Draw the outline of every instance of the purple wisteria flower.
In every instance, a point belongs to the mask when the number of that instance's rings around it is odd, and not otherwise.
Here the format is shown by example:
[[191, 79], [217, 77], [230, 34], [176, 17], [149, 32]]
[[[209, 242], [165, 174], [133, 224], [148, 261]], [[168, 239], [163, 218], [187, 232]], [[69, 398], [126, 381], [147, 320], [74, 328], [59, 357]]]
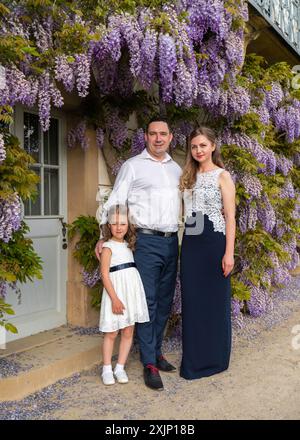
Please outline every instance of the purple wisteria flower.
[[280, 238], [290, 229], [282, 220], [278, 219], [276, 220], [276, 224], [272, 233], [273, 233], [275, 237]]
[[291, 275], [286, 267], [279, 262], [277, 254], [273, 252], [269, 254], [269, 256], [272, 262], [273, 267], [271, 271], [272, 275], [272, 283], [276, 285], [287, 285], [290, 283], [291, 279]]
[[98, 127], [96, 130], [96, 143], [99, 149], [102, 149], [104, 145], [104, 132], [102, 128]]
[[269, 111], [266, 106], [267, 105], [262, 104], [258, 107], [250, 109], [255, 113], [258, 114], [260, 120], [263, 124], [268, 125], [270, 122], [270, 115]]
[[181, 289], [180, 276], [179, 271], [178, 271], [176, 279], [175, 292], [172, 306], [171, 313], [172, 314], [180, 314], [182, 309], [181, 300]]
[[112, 110], [109, 114], [105, 121], [107, 130], [109, 134], [112, 143], [116, 148], [121, 149], [128, 136], [128, 130], [125, 122], [120, 118], [117, 110]]
[[258, 219], [260, 222], [265, 231], [271, 233], [276, 223], [276, 215], [274, 209], [265, 193], [261, 198], [258, 203], [258, 208], [257, 213]]
[[131, 146], [131, 156], [134, 156], [141, 153], [144, 150], [145, 146], [145, 137], [144, 130], [141, 128], [136, 131], [133, 136]]
[[295, 192], [293, 184], [291, 180], [289, 179], [287, 179], [284, 184], [282, 188], [280, 193], [280, 197], [284, 199], [294, 199], [295, 197]]
[[73, 88], [74, 90], [75, 82], [74, 63], [69, 62], [66, 56], [62, 55], [64, 56], [60, 56], [56, 57], [55, 62], [55, 77], [57, 81], [61, 81], [68, 92], [72, 92]]
[[193, 98], [194, 94], [191, 75], [185, 64], [183, 60], [180, 60], [176, 66], [174, 82], [174, 92], [175, 102], [177, 106], [181, 106], [191, 107], [193, 102]]
[[9, 242], [12, 236], [13, 232], [19, 230], [21, 226], [21, 204], [19, 196], [15, 193], [8, 198], [4, 200], [5, 199], [0, 199], [0, 240], [4, 241], [5, 243]]
[[277, 169], [285, 176], [289, 175], [288, 174], [291, 170], [293, 166], [293, 164], [292, 160], [289, 159], [282, 155], [278, 155], [277, 158], [276, 163], [277, 161]]
[[7, 283], [4, 281], [0, 280], [0, 298], [5, 299], [5, 298], [7, 294]]
[[285, 242], [282, 246], [285, 251], [289, 254], [290, 260], [289, 262], [285, 263], [286, 269], [291, 270], [295, 269], [297, 266], [299, 262], [299, 255], [297, 249], [297, 241], [296, 236], [294, 236], [288, 241], [290, 242]]
[[171, 148], [175, 148], [177, 146], [186, 147], [187, 139], [187, 138], [181, 127], [177, 127], [172, 130], [173, 138], [170, 146]]
[[71, 149], [75, 147], [77, 143], [80, 145], [83, 150], [87, 150], [89, 146], [89, 141], [86, 135], [86, 130], [87, 126], [85, 120], [82, 120], [76, 127], [71, 129], [68, 133], [67, 140], [68, 145]]
[[161, 95], [163, 102], [171, 102], [173, 97], [173, 77], [177, 64], [176, 49], [174, 40], [170, 35], [160, 34], [159, 39], [159, 67], [160, 77]]
[[85, 54], [77, 54], [79, 55], [75, 55], [75, 60], [74, 64], [76, 80], [76, 85], [79, 96], [83, 97], [87, 96], [89, 92], [90, 78], [90, 64], [88, 56]]
[[242, 306], [242, 302], [236, 298], [232, 298], [231, 302], [232, 316], [235, 317], [239, 316], [240, 315]]
[[147, 29], [141, 46], [141, 61], [142, 67], [139, 75], [139, 79], [143, 87], [148, 90], [151, 86], [155, 78], [155, 59], [157, 51], [157, 32], [151, 29]]
[[261, 287], [250, 285], [251, 297], [249, 301], [247, 303], [250, 314], [254, 317], [257, 317], [272, 310], [273, 306], [272, 299], [270, 295], [266, 290]]
[[90, 272], [89, 272], [85, 270], [82, 271], [83, 283], [86, 286], [90, 288], [92, 288], [100, 281], [101, 277], [98, 266], [94, 271]]
[[249, 230], [254, 230], [256, 227], [258, 216], [257, 209], [253, 201], [250, 205], [247, 205], [243, 207], [240, 211], [240, 213], [238, 221], [239, 227], [241, 232], [244, 234]]
[[280, 102], [283, 100], [284, 96], [283, 90], [281, 86], [278, 82], [276, 82], [271, 84], [271, 89], [269, 90], [265, 90], [264, 92], [265, 96], [264, 99], [264, 103], [266, 107], [269, 111], [271, 111], [277, 108]]
[[222, 141], [222, 144], [233, 145], [231, 144], [237, 145], [243, 148], [251, 153], [260, 164], [264, 165], [263, 169], [259, 168], [257, 172], [264, 172], [269, 175], [274, 175], [276, 168], [276, 160], [275, 153], [271, 150], [262, 146], [257, 140], [243, 133], [234, 133], [229, 129], [225, 129], [222, 133], [221, 137]]
[[38, 100], [39, 114], [39, 118], [41, 126], [44, 132], [49, 129], [50, 123], [51, 100], [50, 85], [50, 76], [48, 72], [47, 72], [40, 77], [39, 86]]
[[38, 20], [34, 20], [31, 27], [32, 27], [32, 31], [35, 38], [35, 43], [40, 52], [44, 53], [44, 52], [48, 50], [53, 46], [52, 35], [52, 17], [48, 15], [47, 19], [45, 19], [41, 22]]
[[262, 188], [263, 190], [262, 185], [258, 177], [248, 174], [243, 176], [240, 180], [243, 185], [244, 186], [246, 191], [250, 196], [255, 197], [259, 197], [261, 196]]
[[287, 106], [281, 107], [274, 112], [274, 120], [276, 128], [280, 131], [285, 132], [287, 141], [292, 142], [300, 137], [300, 101], [295, 99]]
[[236, 32], [230, 31], [225, 41], [225, 52], [228, 62], [232, 64], [242, 65], [244, 61], [245, 52], [244, 47], [244, 40]]
[[118, 159], [114, 165], [112, 167], [111, 171], [114, 176], [116, 176], [118, 173], [123, 164], [124, 164], [125, 160], [121, 159]]
[[6, 85], [1, 101], [0, 100], [1, 105], [5, 105], [5, 104], [13, 106], [17, 103], [20, 103], [24, 105], [29, 106], [32, 99], [31, 94], [31, 84], [24, 74], [15, 65], [10, 67], [6, 68]]

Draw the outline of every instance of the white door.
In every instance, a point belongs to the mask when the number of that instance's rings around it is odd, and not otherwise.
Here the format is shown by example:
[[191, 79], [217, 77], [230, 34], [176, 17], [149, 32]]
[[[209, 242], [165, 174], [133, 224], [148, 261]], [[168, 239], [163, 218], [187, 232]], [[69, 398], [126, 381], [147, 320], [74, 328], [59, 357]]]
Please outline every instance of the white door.
[[17, 108], [15, 114], [15, 121], [14, 130], [24, 149], [33, 156], [36, 162], [32, 167], [40, 178], [38, 196], [35, 201], [26, 202], [24, 208], [24, 219], [30, 228], [29, 237], [33, 240], [34, 248], [43, 261], [43, 279], [28, 283], [24, 285], [19, 285], [21, 292], [21, 301], [19, 305], [16, 293], [10, 291], [6, 302], [12, 305], [16, 314], [9, 321], [18, 328], [18, 334], [7, 333], [7, 341], [20, 338], [62, 325], [66, 323], [66, 288], [67, 266], [67, 250], [63, 248], [63, 227], [62, 222], [66, 220], [66, 176], [67, 170], [65, 145], [63, 141], [64, 137], [64, 121], [62, 117], [52, 117], [49, 132], [43, 133], [36, 113]]

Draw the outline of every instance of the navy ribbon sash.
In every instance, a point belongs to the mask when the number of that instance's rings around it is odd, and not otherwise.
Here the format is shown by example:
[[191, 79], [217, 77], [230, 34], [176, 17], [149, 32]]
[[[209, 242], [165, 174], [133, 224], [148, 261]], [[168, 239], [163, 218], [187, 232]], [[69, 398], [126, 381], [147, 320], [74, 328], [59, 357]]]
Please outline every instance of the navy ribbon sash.
[[110, 272], [114, 272], [120, 270], [132, 267], [136, 267], [136, 264], [134, 262], [131, 262], [122, 264], [114, 266], [113, 266], [110, 268]]

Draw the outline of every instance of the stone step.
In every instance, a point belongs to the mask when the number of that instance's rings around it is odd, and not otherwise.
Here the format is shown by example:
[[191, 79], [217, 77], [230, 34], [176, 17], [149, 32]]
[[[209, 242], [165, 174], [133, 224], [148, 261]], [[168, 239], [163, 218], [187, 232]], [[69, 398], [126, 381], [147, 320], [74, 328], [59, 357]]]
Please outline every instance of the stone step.
[[[22, 339], [8, 343], [5, 350], [0, 350], [0, 402], [7, 401], [12, 401], [21, 399], [52, 384], [61, 379], [66, 378], [76, 373], [94, 366], [101, 363], [102, 359], [101, 352], [103, 336], [99, 334], [80, 334], [80, 332], [66, 326], [64, 326]], [[116, 353], [118, 344], [116, 344], [115, 353]]]

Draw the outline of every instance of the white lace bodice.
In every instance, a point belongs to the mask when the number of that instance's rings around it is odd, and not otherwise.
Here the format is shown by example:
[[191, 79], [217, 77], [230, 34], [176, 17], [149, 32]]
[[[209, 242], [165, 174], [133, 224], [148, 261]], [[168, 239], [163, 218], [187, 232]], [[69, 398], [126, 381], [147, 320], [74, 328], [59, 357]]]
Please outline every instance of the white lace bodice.
[[221, 167], [216, 169], [202, 173], [197, 172], [197, 179], [194, 188], [191, 190], [185, 190], [183, 194], [185, 211], [185, 218], [192, 216], [192, 212], [202, 212], [203, 216], [205, 213], [213, 224], [214, 232], [222, 232], [225, 236], [225, 221], [221, 211], [223, 206], [221, 190], [219, 184], [219, 176], [224, 171]]

